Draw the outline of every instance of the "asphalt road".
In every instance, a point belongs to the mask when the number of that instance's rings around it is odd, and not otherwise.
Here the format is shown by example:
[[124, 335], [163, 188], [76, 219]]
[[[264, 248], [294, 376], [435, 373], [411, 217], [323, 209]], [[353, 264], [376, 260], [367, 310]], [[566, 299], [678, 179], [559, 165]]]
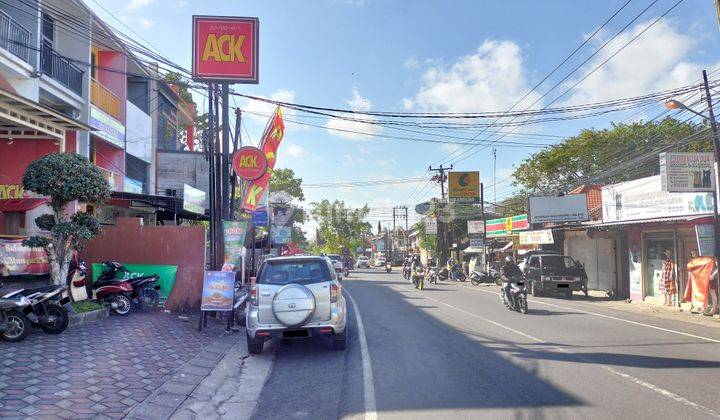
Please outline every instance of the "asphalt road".
[[[442, 283], [418, 292], [396, 272], [389, 274], [373, 269], [353, 271], [344, 282], [345, 291], [353, 297], [363, 321], [372, 376], [371, 386], [377, 418], [632, 418], [637, 419], [720, 418], [720, 329], [682, 322], [589, 307], [578, 295], [572, 300], [530, 297], [528, 316], [509, 311], [500, 304], [497, 287], [474, 287], [468, 283]], [[367, 388], [357, 322], [351, 308], [351, 332], [349, 346], [345, 352], [331, 351], [329, 342], [314, 338], [269, 346], [268, 351], [276, 351], [274, 364], [253, 417], [259, 419], [292, 418], [375, 418], [366, 400]]]

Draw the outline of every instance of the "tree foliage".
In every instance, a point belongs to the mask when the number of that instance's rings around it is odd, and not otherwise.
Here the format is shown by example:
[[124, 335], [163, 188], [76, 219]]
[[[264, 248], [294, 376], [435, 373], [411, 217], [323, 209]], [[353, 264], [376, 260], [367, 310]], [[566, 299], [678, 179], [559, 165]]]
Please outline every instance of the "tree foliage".
[[[702, 131], [704, 127], [691, 123], [681, 122], [672, 118], [666, 118], [660, 121], [639, 122], [628, 124], [614, 124], [609, 128], [600, 130], [586, 129], [560, 143], [539, 151], [525, 160], [514, 171], [515, 184], [520, 186], [524, 194], [549, 195], [565, 192], [592, 177], [601, 177], [604, 183], [614, 183], [658, 174], [658, 159], [649, 159], [646, 164], [633, 166], [616, 174], [603, 177], [603, 173], [630, 159], [630, 156], [639, 156], [653, 151], [662, 146], [674, 144], [679, 140]], [[713, 148], [708, 138], [676, 149], [676, 151], [709, 151]]]
[[73, 250], [81, 249], [84, 242], [91, 239], [100, 233], [100, 224], [91, 214], [83, 213], [68, 214], [68, 205], [75, 201], [94, 204], [99, 204], [109, 198], [110, 192], [109, 185], [102, 171], [80, 155], [69, 153], [48, 155], [31, 163], [26, 170], [23, 179], [24, 188], [42, 195], [49, 196], [53, 214], [40, 215], [35, 221], [39, 228], [49, 232], [49, 236], [31, 236], [23, 242], [26, 246], [45, 248], [51, 267], [51, 274], [55, 284], [64, 284]]
[[311, 204], [312, 208], [310, 212], [311, 217], [318, 223], [318, 231], [323, 240], [323, 245], [320, 246], [320, 251], [330, 253], [339, 253], [341, 245], [353, 251], [358, 247], [364, 247], [364, 237], [371, 234], [371, 224], [365, 221], [365, 219], [369, 213], [369, 209], [367, 205], [360, 208], [353, 209], [345, 205], [343, 201], [336, 200], [332, 202], [326, 199], [320, 202]]

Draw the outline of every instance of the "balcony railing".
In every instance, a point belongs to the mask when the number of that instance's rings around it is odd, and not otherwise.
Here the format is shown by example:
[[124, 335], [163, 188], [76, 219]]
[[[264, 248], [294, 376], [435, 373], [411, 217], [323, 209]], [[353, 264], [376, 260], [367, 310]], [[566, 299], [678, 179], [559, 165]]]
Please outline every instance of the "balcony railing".
[[26, 62], [30, 63], [30, 31], [25, 28], [5, 13], [0, 10], [0, 46]]
[[96, 80], [92, 78], [91, 85], [91, 102], [98, 107], [119, 121], [121, 121], [121, 117], [120, 113], [121, 109], [121, 102], [120, 98]]
[[83, 71], [79, 69], [66, 58], [60, 55], [47, 43], [43, 41], [41, 49], [41, 55], [40, 66], [42, 71], [49, 76], [78, 95], [82, 96], [82, 85]]

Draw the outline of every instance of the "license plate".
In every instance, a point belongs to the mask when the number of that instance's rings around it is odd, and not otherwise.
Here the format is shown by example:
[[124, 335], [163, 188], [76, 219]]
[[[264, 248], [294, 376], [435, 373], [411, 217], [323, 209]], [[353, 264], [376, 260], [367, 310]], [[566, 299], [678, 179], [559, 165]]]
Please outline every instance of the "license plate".
[[569, 288], [569, 284], [559, 284], [558, 283], [557, 288]]
[[160, 290], [161, 288], [161, 286], [159, 285], [155, 285], [154, 288], [154, 290]]
[[68, 297], [64, 297], [59, 301], [60, 305], [64, 305], [70, 303], [70, 298]]
[[309, 335], [309, 331], [307, 330], [286, 330], [288, 331], [283, 331], [282, 336], [282, 337], [287, 338], [295, 338], [308, 337]]

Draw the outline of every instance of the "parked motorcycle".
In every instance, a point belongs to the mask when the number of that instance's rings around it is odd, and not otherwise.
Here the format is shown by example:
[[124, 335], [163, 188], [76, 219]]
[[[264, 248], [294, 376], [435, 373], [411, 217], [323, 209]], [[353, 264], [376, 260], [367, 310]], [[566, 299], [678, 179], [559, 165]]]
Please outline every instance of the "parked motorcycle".
[[[134, 304], [139, 308], [148, 307], [155, 307], [159, 305], [159, 291], [161, 288], [157, 283], [160, 275], [154, 274], [147, 276], [141, 276], [125, 280], [131, 284], [133, 291], [132, 298]], [[131, 274], [122, 264], [115, 262], [108, 264], [103, 263], [108, 268], [100, 276], [100, 278], [117, 278], [120, 272]]]
[[497, 283], [499, 281], [501, 285], [502, 282], [500, 273], [496, 269], [490, 268], [487, 273], [480, 271], [473, 271], [470, 275], [470, 280], [472, 284], [476, 286], [482, 283]]
[[30, 321], [32, 326], [40, 329], [49, 334], [60, 334], [68, 327], [70, 319], [69, 311], [63, 306], [70, 303], [70, 298], [63, 296], [67, 289], [67, 286], [52, 285], [29, 289], [21, 289], [2, 296], [3, 299], [18, 300], [22, 298], [26, 298], [30, 306], [24, 313]]
[[392, 264], [390, 262], [386, 262], [385, 269], [386, 273], [391, 273], [392, 269]]
[[412, 271], [412, 280], [413, 284], [416, 289], [423, 290], [424, 288], [424, 279], [425, 275], [423, 270], [417, 268]]
[[31, 323], [24, 312], [32, 311], [29, 299], [23, 296], [18, 299], [4, 299], [0, 298], [0, 339], [11, 342], [18, 342], [23, 340], [28, 335]]
[[445, 267], [440, 267], [437, 271], [437, 280], [441, 281], [445, 281], [448, 280], [449, 276], [449, 272], [447, 268]]
[[[121, 266], [119, 263], [106, 261], [101, 264], [110, 269], [101, 274], [95, 282], [91, 284], [92, 294], [91, 299], [99, 303], [109, 305], [117, 315], [126, 315], [132, 310], [133, 304], [133, 299], [137, 297], [137, 293], [134, 292], [132, 284], [127, 280], [115, 278], [115, 275]], [[88, 280], [86, 276], [80, 280], [73, 281], [73, 287], [86, 287]]]
[[79, 302], [87, 299], [92, 293], [86, 284], [85, 279], [87, 276], [87, 270], [85, 260], [72, 260], [68, 274], [67, 282], [69, 289], [69, 296], [73, 302]]
[[528, 314], [527, 291], [525, 287], [523, 279], [512, 279], [509, 292], [510, 300], [508, 300], [503, 292], [501, 292], [501, 300], [508, 310], [519, 312], [523, 314]]

